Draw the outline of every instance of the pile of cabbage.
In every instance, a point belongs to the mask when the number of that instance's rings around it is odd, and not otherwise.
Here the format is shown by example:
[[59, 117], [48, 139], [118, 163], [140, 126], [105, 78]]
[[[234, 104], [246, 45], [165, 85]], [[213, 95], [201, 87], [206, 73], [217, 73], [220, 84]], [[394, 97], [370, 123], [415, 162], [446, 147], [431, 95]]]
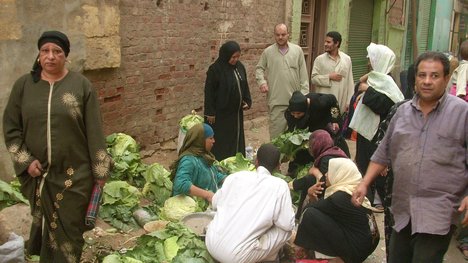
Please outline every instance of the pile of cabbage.
[[204, 242], [184, 225], [180, 223], [175, 223], [171, 222], [163, 229], [159, 230], [140, 236], [135, 247], [129, 250], [124, 254], [115, 253], [107, 256], [103, 259], [102, 263], [157, 263], [161, 262], [184, 263], [188, 262], [205, 263], [213, 263], [214, 261], [207, 250]]
[[[172, 201], [166, 205], [166, 201], [170, 199], [173, 185], [170, 179], [170, 172], [165, 169], [161, 164], [155, 163], [148, 165], [142, 162], [137, 142], [129, 135], [122, 133], [115, 133], [110, 135], [106, 139], [108, 152], [114, 161], [114, 166], [109, 179], [103, 189], [102, 203], [99, 214], [102, 219], [116, 228], [127, 232], [139, 227], [133, 215], [135, 211], [142, 208], [149, 214], [151, 219], [161, 219], [161, 214], [170, 209], [164, 206], [170, 204], [172, 210], [175, 206]], [[191, 212], [200, 211], [208, 206], [203, 200], [198, 202], [188, 197], [198, 206]], [[182, 202], [178, 205], [187, 205], [187, 203]]]

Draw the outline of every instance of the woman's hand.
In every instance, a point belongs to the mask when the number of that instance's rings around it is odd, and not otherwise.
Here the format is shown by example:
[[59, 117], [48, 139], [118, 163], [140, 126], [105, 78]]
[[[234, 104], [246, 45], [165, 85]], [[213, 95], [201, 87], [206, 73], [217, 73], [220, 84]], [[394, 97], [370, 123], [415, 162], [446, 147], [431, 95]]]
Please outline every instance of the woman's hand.
[[244, 100], [242, 103], [242, 108], [243, 110], [247, 110], [251, 108], [249, 106]]
[[263, 93], [267, 93], [269, 90], [269, 88], [267, 84], [265, 83], [260, 86], [260, 91]]
[[318, 182], [323, 175], [317, 167], [313, 166], [309, 169], [309, 174], [315, 177]]
[[214, 195], [214, 193], [210, 191], [205, 191], [207, 192], [204, 198], [205, 199], [210, 203], [212, 203], [212, 199]]
[[43, 170], [41, 163], [36, 159], [30, 164], [27, 170], [28, 174], [32, 177], [42, 176]]
[[323, 192], [323, 186], [322, 188], [323, 182], [318, 182], [312, 186], [308, 189], [308, 194], [310, 198], [316, 200], [318, 199], [318, 195], [321, 195]]
[[368, 91], [367, 90], [369, 86], [367, 83], [368, 82], [361, 82], [359, 85], [359, 86], [358, 90], [362, 92]]

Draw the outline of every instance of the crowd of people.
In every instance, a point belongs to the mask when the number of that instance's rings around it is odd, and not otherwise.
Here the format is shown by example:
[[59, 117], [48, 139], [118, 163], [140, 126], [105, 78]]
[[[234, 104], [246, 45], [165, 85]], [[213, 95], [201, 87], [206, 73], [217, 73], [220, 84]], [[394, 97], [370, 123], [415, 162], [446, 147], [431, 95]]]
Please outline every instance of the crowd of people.
[[[379, 233], [373, 212], [385, 212], [385, 242], [388, 262], [441, 262], [458, 224], [460, 247], [468, 256], [468, 237], [463, 226], [468, 225], [468, 175], [467, 171], [468, 107], [466, 100], [468, 65], [468, 40], [461, 45], [461, 62], [450, 76], [450, 62], [445, 54], [438, 52], [423, 52], [412, 65], [414, 84], [410, 100], [391, 77], [396, 57], [390, 47], [372, 43], [366, 48], [370, 71], [354, 83], [350, 56], [339, 50], [343, 40], [339, 32], [333, 31], [326, 33], [323, 54], [316, 58], [309, 77], [301, 46], [289, 42], [288, 26], [279, 23], [273, 30], [275, 42], [264, 50], [254, 71], [260, 92], [265, 93], [268, 109], [270, 140], [286, 132], [302, 128], [311, 132], [308, 150], [299, 151], [289, 165], [287, 175], [293, 177], [301, 166], [312, 164], [308, 174], [301, 178], [294, 178], [289, 185], [283, 180], [271, 175], [280, 168], [281, 153], [277, 147], [267, 142], [258, 149], [255, 161], [256, 171], [243, 171], [228, 175], [217, 167], [216, 162], [240, 153], [245, 154], [244, 111], [253, 107], [246, 69], [240, 61], [241, 47], [236, 41], [228, 41], [220, 47], [218, 59], [208, 67], [205, 84], [204, 122], [189, 129], [171, 169], [174, 195], [185, 195], [203, 198], [210, 203], [215, 215], [207, 229], [206, 246], [212, 257], [221, 262], [279, 262], [280, 252], [288, 241], [295, 244], [297, 258], [314, 258], [316, 252], [330, 256], [329, 262], [362, 262], [374, 251], [379, 241]], [[106, 151], [97, 96], [90, 82], [81, 74], [68, 70], [65, 64], [71, 47], [67, 35], [57, 31], [46, 31], [38, 39], [38, 54], [31, 72], [19, 78], [14, 85], [4, 113], [3, 124], [5, 141], [24, 195], [30, 200], [33, 221], [27, 251], [29, 255], [40, 255], [41, 262], [79, 262], [84, 241], [83, 233], [94, 226], [100, 193], [107, 179], [112, 161]], [[347, 130], [356, 133], [356, 156], [351, 156], [346, 140]], [[290, 191], [300, 191], [299, 204], [294, 212]]]

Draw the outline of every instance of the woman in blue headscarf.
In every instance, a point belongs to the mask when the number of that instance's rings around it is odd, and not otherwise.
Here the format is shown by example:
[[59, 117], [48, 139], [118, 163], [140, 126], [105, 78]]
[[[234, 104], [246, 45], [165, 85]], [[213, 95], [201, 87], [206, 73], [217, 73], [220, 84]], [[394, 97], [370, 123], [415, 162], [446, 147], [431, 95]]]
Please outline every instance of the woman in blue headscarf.
[[215, 158], [211, 151], [215, 141], [213, 129], [206, 123], [194, 125], [187, 133], [182, 146], [179, 152], [178, 158], [171, 167], [172, 171], [171, 176], [173, 180], [173, 196], [181, 194], [200, 197], [210, 202], [214, 194], [220, 186], [226, 175], [220, 172], [214, 164]]
[[216, 143], [212, 150], [218, 161], [233, 156], [238, 152], [245, 154], [245, 143], [243, 123], [243, 110], [248, 110], [251, 106], [252, 102], [249, 89], [245, 67], [239, 60], [241, 50], [239, 44], [234, 41], [228, 41], [221, 46], [218, 59], [209, 67], [205, 84], [205, 97], [204, 108], [205, 122], [209, 124], [214, 128]]

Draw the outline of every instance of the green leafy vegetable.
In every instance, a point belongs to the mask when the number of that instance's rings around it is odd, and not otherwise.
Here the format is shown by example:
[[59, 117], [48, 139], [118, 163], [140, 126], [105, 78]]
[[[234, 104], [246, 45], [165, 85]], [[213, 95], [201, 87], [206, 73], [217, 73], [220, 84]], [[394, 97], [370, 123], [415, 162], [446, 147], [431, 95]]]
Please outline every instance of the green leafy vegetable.
[[195, 110], [192, 110], [191, 114], [185, 116], [179, 121], [179, 125], [182, 130], [182, 131], [186, 133], [190, 128], [199, 123], [203, 123], [203, 117], [199, 115], [197, 115]]
[[312, 163], [310, 163], [305, 165], [301, 167], [299, 167], [296, 171], [296, 178], [299, 179], [307, 175], [309, 175], [309, 171], [312, 166]]
[[285, 181], [289, 183], [291, 180], [292, 182], [292, 178], [288, 176], [286, 176], [282, 174], [278, 171], [274, 171], [272, 175], [279, 178], [284, 180]]
[[286, 162], [294, 159], [296, 152], [302, 149], [308, 149], [308, 143], [309, 137], [311, 133], [306, 129], [297, 129], [291, 132], [286, 132], [281, 134], [277, 137], [272, 140], [272, 144], [274, 144], [280, 151], [283, 157], [281, 162]]
[[153, 232], [139, 237], [137, 241], [137, 245], [131, 250], [127, 252], [126, 256], [134, 258], [146, 263], [157, 263], [162, 262], [183, 263], [190, 262], [199, 263], [214, 263], [214, 261], [209, 254], [203, 241], [201, 241], [199, 237], [181, 223], [169, 223], [164, 229]]
[[162, 207], [167, 199], [171, 196], [173, 184], [169, 177], [170, 173], [162, 165], [155, 163], [147, 167], [147, 168], [143, 175], [146, 181], [142, 191], [143, 196], [148, 198], [153, 202], [150, 206], [155, 213], [160, 210], [156, 208]]
[[139, 146], [135, 140], [129, 135], [122, 133], [114, 133], [106, 137], [107, 149], [108, 153], [111, 155], [114, 162], [113, 168], [110, 176], [110, 180], [121, 180], [128, 181], [132, 185], [142, 188], [145, 182], [142, 174], [146, 169], [146, 165], [141, 162], [141, 157], [139, 151]]
[[237, 153], [235, 156], [229, 157], [217, 163], [218, 167], [220, 167], [225, 173], [230, 174], [240, 171], [251, 171], [255, 170], [255, 166], [251, 163], [251, 161], [245, 158], [244, 157], [241, 153]]
[[22, 202], [26, 204], [29, 204], [28, 200], [20, 193], [18, 189], [14, 189], [16, 188], [11, 184], [9, 184], [1, 180], [0, 181], [0, 210], [18, 203]]
[[99, 211], [99, 215], [101, 218], [115, 227], [124, 231], [129, 231], [139, 226], [133, 217], [132, 213], [138, 206], [141, 194], [138, 189], [124, 181], [113, 181], [106, 184], [103, 189], [103, 196], [102, 205]]
[[166, 200], [163, 207], [162, 206], [160, 217], [163, 219], [175, 222], [178, 221], [183, 217], [188, 214], [201, 211], [196, 201], [192, 198], [188, 196], [184, 195], [177, 195]]

